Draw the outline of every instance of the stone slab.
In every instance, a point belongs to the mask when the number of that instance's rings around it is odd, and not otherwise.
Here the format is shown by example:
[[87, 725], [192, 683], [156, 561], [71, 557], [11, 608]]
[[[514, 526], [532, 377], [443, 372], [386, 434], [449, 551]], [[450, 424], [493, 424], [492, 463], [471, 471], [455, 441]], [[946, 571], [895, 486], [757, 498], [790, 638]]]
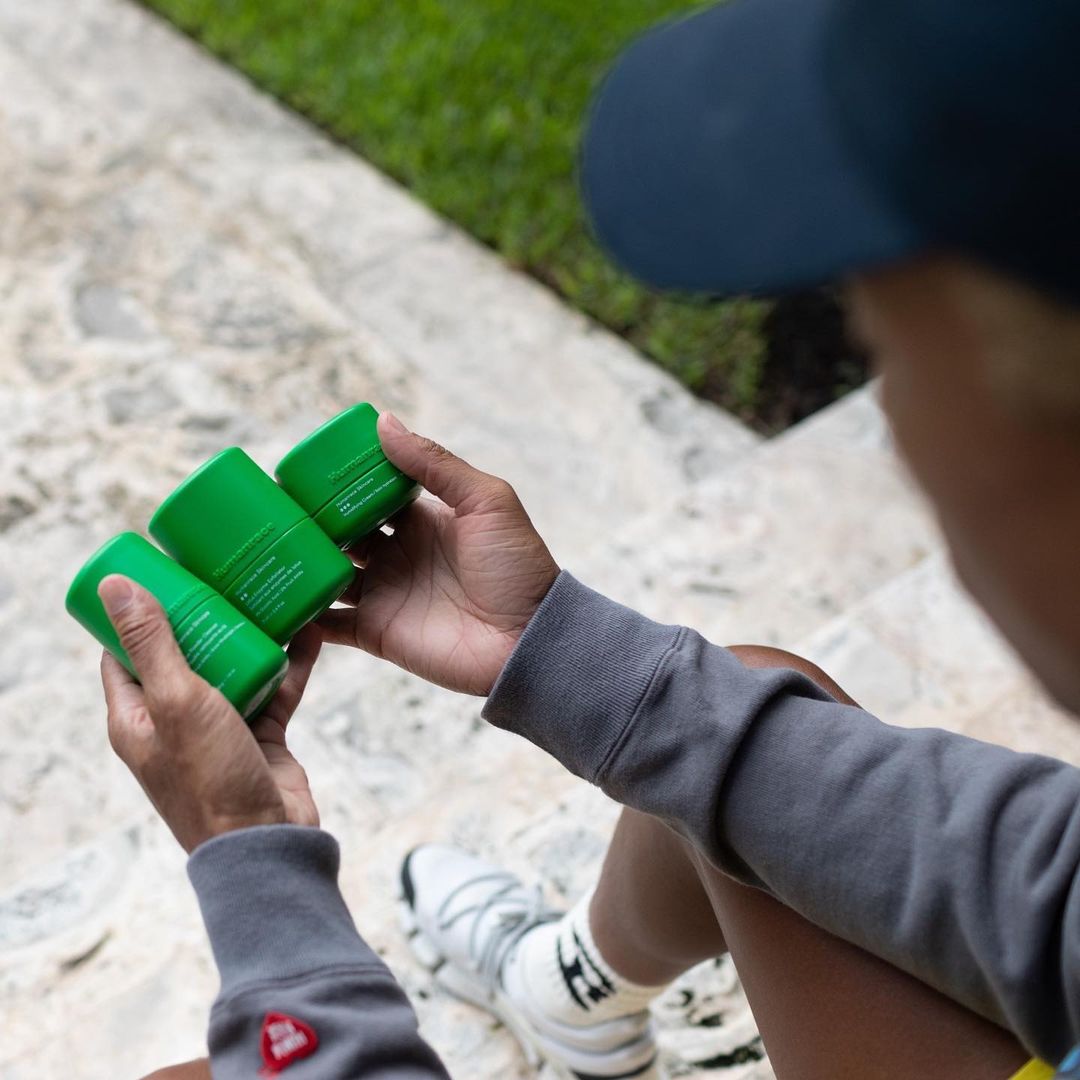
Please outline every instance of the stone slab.
[[931, 519], [896, 458], [871, 386], [852, 394], [728, 468], [718, 469], [689, 491], [676, 496], [666, 511], [640, 518], [614, 534], [606, 548], [575, 567], [603, 591], [661, 621], [690, 624], [718, 644], [757, 643], [789, 647], [889, 581], [922, 562], [940, 543]]
[[944, 554], [940, 551], [862, 600], [800, 642], [797, 650], [824, 668], [865, 708], [889, 722], [911, 727], [940, 727], [1022, 751], [1049, 754], [1080, 765], [1080, 726], [1048, 699], [1010, 647], [957, 581]]
[[[950, 580], [931, 521], [897, 465], [871, 392], [859, 392], [766, 446], [430, 213], [395, 185], [259, 93], [152, 17], [125, 0], [0, 0], [0, 432], [0, 712], [8, 734], [0, 751], [0, 1024], [0, 1080], [132, 1076], [200, 1052], [215, 976], [179, 850], [105, 742], [94, 645], [61, 611], [70, 572], [95, 545], [122, 528], [141, 528], [158, 499], [194, 465], [223, 446], [241, 442], [266, 466], [318, 421], [351, 401], [370, 398], [515, 484], [559, 559], [589, 582], [661, 619], [692, 624], [718, 642], [756, 640], [807, 650], [870, 708], [902, 724], [935, 723], [1080, 762], [1080, 738], [1042, 698]], [[456, 1076], [527, 1077], [512, 1040], [481, 1014], [440, 995], [406, 954], [392, 914], [400, 856], [421, 839], [456, 840], [547, 883], [552, 901], [573, 900], [595, 875], [617, 809], [513, 737], [483, 726], [476, 701], [456, 697], [364, 657], [331, 650], [294, 726], [293, 744], [308, 768], [325, 823], [343, 843], [343, 889], [360, 926], [402, 979], [431, 1038]], [[673, 1074], [767, 1080], [751, 1019], [728, 966], [699, 968], [659, 1006], [663, 1040]], [[728, 1057], [732, 1065], [705, 1070], [692, 1063]]]
[[[705, 470], [745, 454], [758, 439], [449, 226], [384, 177], [266, 97], [145, 11], [122, 0], [0, 0], [0, 411], [0, 708], [7, 736], [0, 751], [0, 1027], [0, 1079], [132, 1075], [204, 1051], [205, 1015], [214, 992], [213, 969], [179, 850], [106, 744], [95, 645], [62, 612], [63, 591], [74, 569], [97, 544], [123, 528], [141, 529], [158, 500], [187, 472], [221, 447], [242, 443], [264, 467], [324, 418], [356, 400], [372, 400], [516, 484], [553, 547], [567, 559], [701, 479]], [[513, 1042], [479, 1013], [435, 995], [404, 952], [391, 911], [396, 869], [403, 852], [422, 839], [458, 839], [520, 867], [538, 866], [558, 897], [577, 895], [594, 872], [615, 809], [524, 746], [479, 724], [476, 703], [451, 696], [363, 658], [328, 656], [295, 731], [327, 824], [343, 842], [345, 891], [359, 922], [403, 977], [433, 1038], [458, 1075], [525, 1076]]]

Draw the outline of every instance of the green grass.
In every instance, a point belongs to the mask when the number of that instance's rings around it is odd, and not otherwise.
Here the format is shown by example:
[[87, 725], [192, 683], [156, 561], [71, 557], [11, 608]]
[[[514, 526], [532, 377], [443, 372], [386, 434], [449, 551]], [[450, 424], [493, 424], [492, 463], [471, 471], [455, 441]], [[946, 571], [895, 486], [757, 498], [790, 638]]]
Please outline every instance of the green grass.
[[592, 89], [621, 47], [649, 25], [699, 6], [684, 0], [373, 0], [143, 0], [259, 84], [320, 125], [522, 269], [554, 287], [572, 303], [621, 334], [696, 391], [751, 420], [759, 400], [764, 354], [761, 324], [767, 306], [759, 302], [686, 303], [655, 296], [615, 270], [588, 235], [573, 178], [577, 144]]

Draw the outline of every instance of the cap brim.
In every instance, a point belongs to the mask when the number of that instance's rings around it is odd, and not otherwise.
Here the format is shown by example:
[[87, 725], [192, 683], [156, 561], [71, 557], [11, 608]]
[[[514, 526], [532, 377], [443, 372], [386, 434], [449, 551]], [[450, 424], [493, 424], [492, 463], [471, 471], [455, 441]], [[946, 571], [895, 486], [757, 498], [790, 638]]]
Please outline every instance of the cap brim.
[[608, 75], [594, 102], [581, 153], [581, 184], [586, 207], [599, 241], [633, 275], [659, 288], [718, 294], [774, 294], [837, 279], [853, 271], [898, 260], [926, 246], [914, 225], [898, 216], [853, 164], [839, 136], [825, 90], [823, 44], [827, 5], [823, 0], [735, 0], [648, 33], [628, 49]]

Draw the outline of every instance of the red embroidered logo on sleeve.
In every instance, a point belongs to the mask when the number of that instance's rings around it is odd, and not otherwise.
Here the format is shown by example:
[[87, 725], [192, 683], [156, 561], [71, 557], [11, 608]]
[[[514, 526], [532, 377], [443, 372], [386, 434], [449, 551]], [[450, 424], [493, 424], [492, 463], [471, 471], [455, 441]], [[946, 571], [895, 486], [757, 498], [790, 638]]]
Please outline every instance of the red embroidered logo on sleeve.
[[264, 1066], [262, 1076], [273, 1076], [295, 1062], [312, 1054], [318, 1048], [318, 1039], [312, 1027], [297, 1018], [269, 1011], [264, 1018], [261, 1036], [261, 1049]]

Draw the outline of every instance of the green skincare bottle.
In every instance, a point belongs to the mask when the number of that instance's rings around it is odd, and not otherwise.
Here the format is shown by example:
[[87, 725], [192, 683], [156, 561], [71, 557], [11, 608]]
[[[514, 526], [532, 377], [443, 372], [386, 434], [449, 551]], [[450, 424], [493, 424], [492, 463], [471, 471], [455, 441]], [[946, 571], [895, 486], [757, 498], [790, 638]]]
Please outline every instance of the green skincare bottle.
[[134, 532], [125, 532], [105, 543], [78, 571], [65, 597], [68, 612], [132, 673], [136, 674], [97, 595], [98, 584], [109, 574], [120, 573], [151, 591], [164, 608], [181, 649], [193, 670], [222, 692], [244, 718], [252, 718], [272, 696], [284, 677], [288, 663], [284, 651], [216, 592]]
[[165, 499], [150, 519], [149, 531], [167, 553], [217, 591], [280, 645], [288, 641], [300, 628], [331, 605], [354, 578], [354, 567], [295, 501], [242, 450], [234, 447], [222, 451], [196, 470]]
[[417, 484], [388, 461], [382, 451], [376, 428], [378, 413], [369, 403], [359, 403], [333, 417], [298, 444], [281, 459], [275, 471], [279, 484], [314, 520], [322, 531], [341, 547], [346, 547], [375, 530], [417, 496], [421, 490]]

